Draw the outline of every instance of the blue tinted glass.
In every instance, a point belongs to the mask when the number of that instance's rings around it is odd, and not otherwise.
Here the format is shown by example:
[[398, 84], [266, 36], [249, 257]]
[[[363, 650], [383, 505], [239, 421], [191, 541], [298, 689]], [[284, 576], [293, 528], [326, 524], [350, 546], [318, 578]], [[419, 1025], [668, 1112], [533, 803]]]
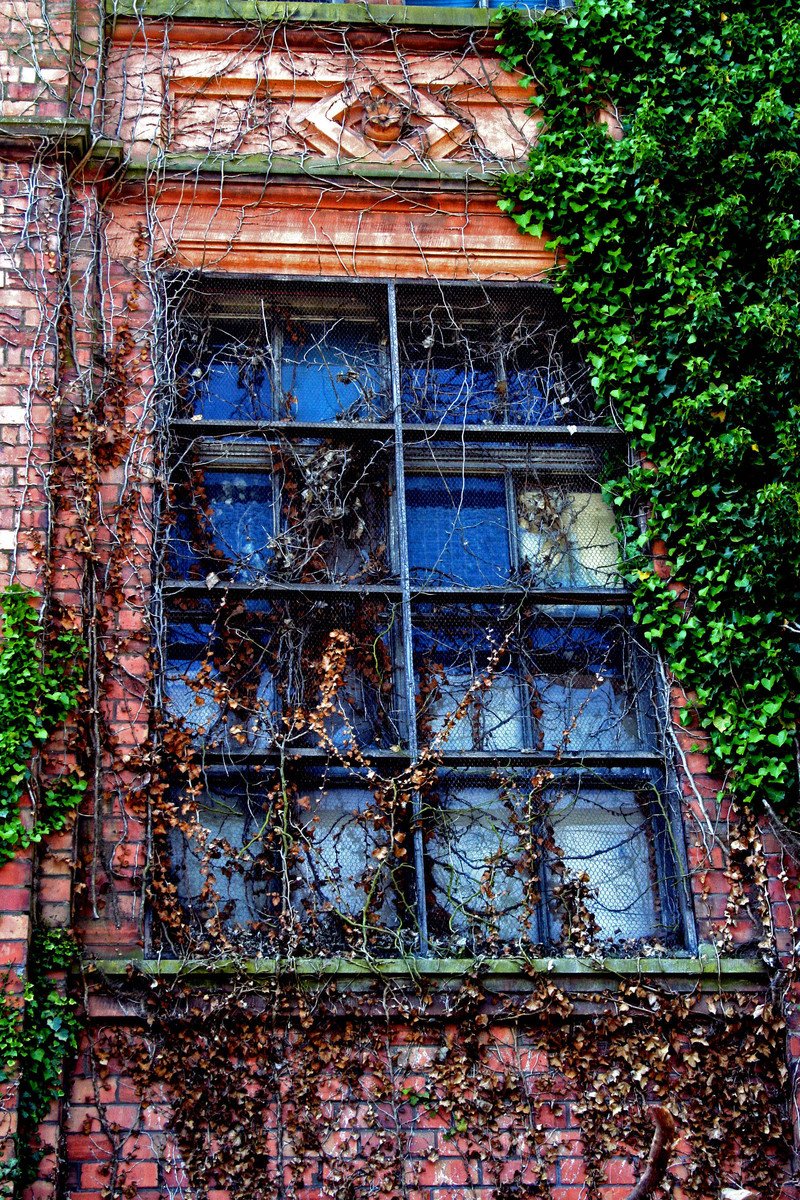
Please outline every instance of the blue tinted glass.
[[236, 472], [213, 472], [206, 475], [201, 492], [195, 497], [196, 511], [190, 512], [187, 507], [179, 510], [169, 538], [170, 573], [179, 578], [190, 578], [206, 572], [221, 570], [235, 579], [254, 579], [265, 572], [271, 557], [274, 528], [271, 481], [269, 477]]
[[499, 585], [507, 581], [510, 567], [508, 525], [504, 479], [468, 478], [443, 478], [415, 476], [407, 479], [406, 492], [409, 562], [416, 581], [424, 579], [435, 585], [488, 586]]
[[488, 0], [488, 6], [491, 10], [503, 7], [514, 8], [520, 8], [534, 10], [542, 10], [547, 8], [558, 9], [571, 6], [572, 0]]
[[498, 395], [495, 373], [491, 366], [477, 362], [469, 363], [439, 352], [424, 363], [410, 365], [402, 371], [402, 401], [405, 421], [409, 421], [481, 424], [502, 419], [498, 410]]
[[618, 630], [587, 625], [569, 625], [561, 626], [554, 624], [550, 626], [536, 626], [531, 630], [530, 639], [534, 657], [558, 660], [558, 669], [578, 671], [585, 673], [622, 674], [621, 647]]
[[238, 342], [233, 337], [224, 340], [220, 337], [212, 347], [210, 356], [202, 366], [188, 370], [186, 377], [189, 382], [189, 414], [205, 419], [228, 420], [270, 420], [272, 416], [271, 388], [268, 350]]
[[205, 488], [213, 534], [213, 544], [225, 557], [233, 568], [234, 578], [252, 579], [265, 571], [272, 553], [271, 547], [274, 529], [271, 481], [270, 477], [231, 472], [215, 472], [206, 477]]
[[341, 320], [333, 325], [306, 321], [300, 326], [287, 328], [285, 332], [281, 380], [284, 411], [279, 415], [300, 421], [317, 422], [338, 419], [379, 420], [386, 414], [386, 386], [382, 370], [377, 327]]
[[[483, 626], [476, 620], [467, 621], [459, 618], [451, 608], [447, 608], [436, 623], [417, 621], [412, 632], [415, 655], [434, 660], [447, 668], [464, 661], [479, 665], [479, 670], [503, 641], [502, 631], [489, 624]], [[475, 608], [472, 613], [480, 614], [480, 618], [486, 620], [487, 609]], [[507, 661], [507, 654], [502, 660]]]
[[508, 391], [508, 420], [509, 424], [534, 425], [555, 423], [565, 415], [562, 406], [556, 402], [552, 382], [544, 369], [537, 367], [509, 367], [507, 375]]

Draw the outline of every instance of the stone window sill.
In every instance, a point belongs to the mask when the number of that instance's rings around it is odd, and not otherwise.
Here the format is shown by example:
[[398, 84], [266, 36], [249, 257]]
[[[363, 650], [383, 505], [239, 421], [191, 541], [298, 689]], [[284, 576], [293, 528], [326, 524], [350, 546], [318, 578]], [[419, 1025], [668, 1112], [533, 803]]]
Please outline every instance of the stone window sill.
[[[415, 28], [446, 27], [487, 29], [497, 9], [470, 7], [459, 8], [394, 4], [304, 2], [300, 0], [106, 0], [106, 12], [108, 19], [164, 19], [209, 22], [231, 22], [268, 24], [291, 20], [316, 24], [385, 25]], [[531, 5], [530, 14], [534, 16], [540, 11]]]
[[501, 991], [526, 989], [542, 976], [576, 990], [595, 990], [638, 977], [660, 979], [687, 990], [703, 980], [712, 982], [724, 990], [763, 985], [767, 978], [767, 968], [761, 960], [741, 957], [719, 958], [713, 946], [703, 945], [696, 956], [583, 958], [574, 956], [488, 959], [418, 958], [378, 960], [302, 958], [293, 960], [249, 959], [240, 962], [162, 959], [99, 959], [92, 964], [97, 972], [112, 979], [126, 976], [132, 969], [157, 979], [219, 979], [245, 975], [255, 980], [271, 978], [282, 974], [310, 982], [335, 980], [352, 984], [380, 980], [400, 982], [404, 980], [455, 984], [472, 973], [487, 985]]

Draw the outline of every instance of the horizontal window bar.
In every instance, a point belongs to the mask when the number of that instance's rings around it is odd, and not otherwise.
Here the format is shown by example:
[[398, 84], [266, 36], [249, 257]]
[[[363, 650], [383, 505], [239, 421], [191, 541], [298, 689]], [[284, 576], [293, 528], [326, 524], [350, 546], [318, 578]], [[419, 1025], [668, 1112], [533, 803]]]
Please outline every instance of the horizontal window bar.
[[[526, 598], [536, 603], [557, 606], [627, 605], [630, 601], [630, 592], [625, 589], [555, 589], [510, 586], [497, 588], [427, 587], [412, 591], [411, 601], [489, 603]], [[355, 596], [369, 594], [390, 597], [400, 596], [401, 590], [398, 586], [389, 584], [295, 583], [272, 581], [262, 583], [217, 581], [210, 584], [204, 580], [185, 580], [169, 579], [164, 582], [164, 592], [169, 595], [207, 595], [211, 592], [229, 591], [256, 595], [305, 594], [343, 594]]]
[[[488, 425], [405, 422], [402, 427], [409, 437], [417, 435], [419, 440], [449, 440], [465, 438], [477, 442], [492, 441], [512, 437], [529, 441], [556, 442], [574, 444], [582, 442], [607, 442], [611, 440], [624, 444], [625, 434], [614, 427], [603, 425]], [[171, 422], [170, 427], [183, 436], [189, 435], [215, 437], [249, 432], [268, 433], [294, 438], [339, 436], [355, 434], [384, 435], [393, 433], [392, 423], [339, 421], [321, 422], [222, 420], [209, 418], [196, 420], [181, 418]]]
[[[642, 771], [664, 769], [663, 759], [657, 754], [646, 751], [564, 753], [560, 755], [543, 751], [489, 752], [460, 751], [456, 752], [440, 752], [432, 757], [444, 768], [471, 767], [487, 768], [541, 765], [559, 769], [587, 769], [603, 771], [630, 770]], [[297, 748], [260, 751], [241, 749], [206, 751], [203, 755], [204, 766], [226, 770], [232, 767], [245, 767], [254, 763], [275, 763], [285, 761], [295, 761], [310, 764], [331, 762], [331, 751], [325, 747], [295, 747]], [[392, 762], [400, 764], [409, 762], [412, 756], [406, 751], [361, 747], [359, 753], [367, 763]]]

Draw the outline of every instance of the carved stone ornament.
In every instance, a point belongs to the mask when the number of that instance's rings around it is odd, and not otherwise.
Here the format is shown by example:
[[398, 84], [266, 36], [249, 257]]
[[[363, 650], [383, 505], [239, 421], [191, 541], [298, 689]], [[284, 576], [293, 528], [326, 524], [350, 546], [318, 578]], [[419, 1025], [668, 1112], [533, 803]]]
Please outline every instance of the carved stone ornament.
[[362, 121], [362, 132], [367, 139], [378, 145], [386, 145], [398, 141], [404, 132], [404, 127], [409, 109], [398, 103], [395, 98], [384, 92], [376, 95], [370, 93], [360, 97], [364, 110]]
[[348, 83], [333, 96], [327, 96], [310, 106], [294, 119], [293, 124], [308, 145], [325, 156], [373, 159], [399, 164], [427, 159], [443, 159], [454, 153], [470, 136], [470, 129], [449, 113], [429, 91], [415, 90], [412, 96], [402, 94], [390, 86], [380, 83], [358, 90]]

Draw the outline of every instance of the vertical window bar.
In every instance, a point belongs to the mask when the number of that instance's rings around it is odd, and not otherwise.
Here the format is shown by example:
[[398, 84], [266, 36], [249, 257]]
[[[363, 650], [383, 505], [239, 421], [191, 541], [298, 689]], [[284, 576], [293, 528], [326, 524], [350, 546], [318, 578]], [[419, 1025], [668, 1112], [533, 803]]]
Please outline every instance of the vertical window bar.
[[[415, 680], [412, 638], [409, 561], [406, 526], [405, 481], [399, 343], [395, 283], [388, 282], [388, 308], [392, 406], [394, 430], [396, 508], [398, 530], [398, 568], [402, 596], [401, 601], [404, 680], [404, 697], [407, 720], [406, 736], [412, 761], [416, 760], [418, 752], [416, 714]], [[415, 792], [412, 798], [413, 814], [415, 824], [413, 842], [420, 944], [420, 955], [427, 956], [428, 942], [423, 835], [420, 822], [421, 802], [419, 794]]]

